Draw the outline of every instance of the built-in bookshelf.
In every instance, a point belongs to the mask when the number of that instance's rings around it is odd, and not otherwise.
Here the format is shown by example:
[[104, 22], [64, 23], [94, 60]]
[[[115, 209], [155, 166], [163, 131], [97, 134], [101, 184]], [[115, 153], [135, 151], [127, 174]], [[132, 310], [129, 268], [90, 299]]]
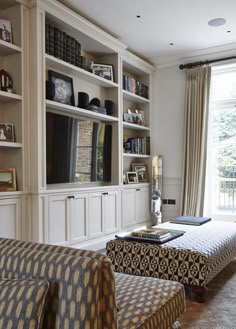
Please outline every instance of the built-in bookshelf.
[[144, 163], [148, 168], [150, 164], [151, 146], [151, 128], [150, 124], [152, 115], [152, 101], [151, 103], [152, 94], [151, 71], [149, 67], [139, 62], [135, 62], [134, 58], [128, 56], [123, 58], [122, 67], [122, 96], [123, 110], [122, 117], [123, 147], [123, 174], [132, 170], [132, 163]]
[[[0, 9], [11, 22], [12, 43], [0, 39], [0, 67], [11, 76], [14, 86], [7, 91], [0, 89], [0, 124], [11, 124], [14, 128], [14, 138], [10, 141], [0, 140], [0, 168], [16, 168], [17, 192], [1, 192], [1, 211], [7, 209], [8, 230], [13, 233], [0, 232], [2, 236], [22, 238], [48, 243], [68, 244], [95, 239], [118, 231], [132, 224], [122, 219], [123, 212], [140, 204], [141, 209], [145, 209], [145, 214], [134, 216], [132, 225], [140, 225], [148, 221], [150, 206], [150, 180], [144, 182], [137, 187], [133, 185], [123, 185], [123, 171], [131, 171], [132, 163], [143, 163], [148, 166], [152, 151], [152, 77], [153, 67], [127, 50], [127, 46], [107, 33], [54, 0], [42, 0], [31, 3], [24, 1], [4, 0], [0, 5]], [[105, 149], [104, 158], [111, 156], [109, 168], [105, 167], [104, 172], [112, 171], [104, 180], [52, 182], [48, 183], [48, 171], [62, 170], [63, 164], [60, 158], [52, 169], [48, 163], [48, 134], [53, 133], [50, 129], [50, 121], [54, 115], [66, 118], [67, 128], [81, 125], [84, 129], [93, 126], [96, 132], [102, 129], [107, 130], [111, 153]], [[97, 149], [93, 152], [86, 139], [81, 146], [63, 135], [66, 130], [62, 129], [53, 142], [52, 153], [54, 148], [65, 154], [63, 161], [68, 161], [69, 155], [76, 160], [83, 155], [88, 163], [93, 163], [95, 155], [99, 152], [99, 138], [95, 138]], [[69, 82], [69, 91], [63, 101], [54, 93], [58, 92], [51, 77], [51, 71], [59, 75]], [[79, 169], [67, 162], [68, 167], [79, 177], [83, 170], [84, 177], [90, 177], [90, 172], [83, 166]], [[126, 152], [122, 149], [124, 136], [131, 141], [131, 149]], [[79, 93], [87, 94], [88, 104], [80, 104]], [[70, 146], [66, 151], [62, 146], [66, 140]], [[73, 98], [73, 102], [67, 102], [68, 95]], [[98, 160], [97, 169], [101, 165]], [[93, 176], [98, 173], [94, 169]]]

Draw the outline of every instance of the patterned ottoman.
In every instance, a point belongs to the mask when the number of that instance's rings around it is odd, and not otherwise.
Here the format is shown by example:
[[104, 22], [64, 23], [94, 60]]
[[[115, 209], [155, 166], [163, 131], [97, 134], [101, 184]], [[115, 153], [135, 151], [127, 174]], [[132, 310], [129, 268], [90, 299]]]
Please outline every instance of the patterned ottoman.
[[[184, 230], [186, 232], [183, 236], [161, 245], [151, 244], [117, 239], [109, 241], [106, 246], [107, 254], [111, 259], [116, 272], [122, 272], [140, 276], [155, 277], [168, 280], [177, 281], [181, 283], [195, 287], [193, 294], [199, 294], [199, 296], [193, 296], [200, 302], [206, 289], [204, 288], [236, 255], [236, 223], [212, 221], [200, 226], [196, 226], [168, 223], [158, 225], [158, 227], [164, 228]], [[202, 287], [202, 289], [197, 288]]]

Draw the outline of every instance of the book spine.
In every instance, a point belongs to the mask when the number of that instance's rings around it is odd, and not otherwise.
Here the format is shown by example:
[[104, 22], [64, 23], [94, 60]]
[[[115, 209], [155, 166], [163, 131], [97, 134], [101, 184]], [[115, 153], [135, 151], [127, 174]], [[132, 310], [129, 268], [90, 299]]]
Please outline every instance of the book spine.
[[45, 29], [45, 51], [48, 55], [49, 53], [49, 28], [50, 30], [49, 24], [46, 24]]
[[54, 27], [50, 25], [48, 26], [49, 32], [48, 30], [49, 38], [49, 46], [48, 44], [49, 48], [48, 53], [53, 56], [54, 56]]

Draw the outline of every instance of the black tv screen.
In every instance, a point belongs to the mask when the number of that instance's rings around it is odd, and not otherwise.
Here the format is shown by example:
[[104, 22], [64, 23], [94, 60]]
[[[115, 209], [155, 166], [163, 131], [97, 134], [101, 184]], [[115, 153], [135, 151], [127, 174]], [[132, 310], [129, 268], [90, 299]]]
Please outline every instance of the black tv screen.
[[100, 123], [89, 121], [82, 121], [76, 118], [49, 112], [46, 113], [46, 142], [47, 174], [47, 184], [66, 183], [72, 182], [85, 183], [103, 181], [108, 183], [111, 179], [111, 160], [112, 126], [108, 124]]

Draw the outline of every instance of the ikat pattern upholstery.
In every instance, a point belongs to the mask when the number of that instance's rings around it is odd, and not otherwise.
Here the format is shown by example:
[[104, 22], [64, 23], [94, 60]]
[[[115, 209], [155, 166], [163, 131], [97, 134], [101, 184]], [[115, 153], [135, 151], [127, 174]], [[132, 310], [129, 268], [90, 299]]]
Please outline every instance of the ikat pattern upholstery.
[[100, 264], [101, 270], [100, 281], [99, 298], [97, 302], [99, 311], [99, 328], [109, 329], [116, 328], [117, 318], [116, 306], [115, 291], [115, 284], [114, 273], [110, 259], [104, 255], [93, 251], [72, 248], [68, 247], [36, 243], [29, 242], [12, 239], [8, 239], [0, 238], [0, 246], [5, 245], [14, 246], [18, 248], [24, 248], [34, 250], [44, 251], [52, 253], [62, 254], [77, 257], [85, 257], [94, 259]]
[[48, 291], [49, 285], [48, 281], [42, 280], [43, 281], [38, 280], [22, 279], [24, 280], [10, 279], [6, 279], [0, 278], [0, 328], [3, 329], [11, 328], [14, 329], [38, 329], [42, 328], [42, 323], [44, 311], [44, 304], [46, 295]]
[[93, 259], [85, 257], [76, 257], [60, 254], [9, 246], [0, 245], [0, 277], [20, 279], [32, 278], [43, 279], [49, 281], [49, 291], [45, 303], [45, 311], [43, 325], [43, 329], [76, 329], [80, 328], [99, 329], [99, 293], [101, 274], [100, 263]]
[[161, 329], [170, 328], [174, 322], [185, 309], [185, 294], [183, 285], [178, 283], [165, 280], [156, 280], [152, 278], [147, 278], [117, 273], [115, 274], [117, 289], [116, 288], [117, 304], [119, 308], [118, 317], [118, 329], [133, 329], [137, 328], [142, 329], [151, 329], [149, 328]]
[[184, 235], [160, 246], [154, 244], [140, 243], [122, 240], [112, 240], [107, 243], [107, 255], [111, 258], [115, 271], [120, 272], [137, 275], [155, 277], [163, 279], [177, 281], [187, 285], [206, 286], [236, 255], [236, 223], [229, 223], [212, 221], [200, 226], [194, 226], [166, 223], [157, 226], [169, 229], [178, 229], [186, 231]]
[[[38, 256], [42, 258], [47, 262], [48, 256], [51, 264], [55, 257], [61, 257], [63, 262], [64, 258], [68, 260], [79, 258], [87, 261], [91, 258], [91, 267], [94, 262], [100, 265], [100, 269], [96, 278], [96, 274], [92, 275], [96, 279], [93, 280], [94, 284], [91, 288], [97, 290], [95, 295], [92, 299], [96, 302], [95, 310], [88, 305], [89, 310], [86, 313], [86, 319], [92, 314], [92, 324], [89, 320], [86, 322], [75, 322], [73, 318], [68, 319], [63, 324], [60, 313], [61, 309], [56, 305], [59, 304], [58, 299], [64, 298], [64, 294], [69, 295], [65, 292], [59, 294], [58, 289], [57, 282], [54, 284], [55, 288], [49, 292], [45, 314], [48, 320], [44, 324], [43, 329], [65, 328], [66, 329], [128, 329], [132, 328], [153, 329], [159, 328], [156, 324], [161, 323], [160, 329], [169, 329], [172, 323], [178, 318], [185, 308], [184, 291], [182, 285], [178, 283], [164, 281], [164, 286], [162, 281], [154, 278], [148, 278], [148, 284], [144, 284], [145, 278], [126, 275], [118, 273], [114, 274], [111, 262], [109, 258], [101, 254], [95, 252], [75, 249], [67, 247], [55, 246], [33, 243], [10, 239], [1, 239], [0, 237], [0, 277], [3, 271], [5, 276], [8, 273], [10, 277], [14, 275], [18, 272], [18, 266], [7, 272], [2, 270], [1, 259], [5, 252], [1, 252], [1, 248], [10, 248], [9, 255], [18, 250], [21, 255], [24, 253], [25, 262], [31, 259], [28, 255], [29, 253], [37, 263]], [[135, 315], [135, 320], [133, 317], [134, 313], [131, 309], [138, 299], [139, 303]], [[77, 290], [82, 291], [78, 283], [72, 287], [73, 295]], [[57, 280], [62, 281], [62, 285], [68, 286], [67, 281], [61, 275]], [[50, 264], [41, 276], [50, 277], [45, 273], [51, 268]], [[66, 308], [69, 312], [71, 306], [68, 300], [66, 302]], [[61, 265], [59, 259], [57, 263], [53, 262], [56, 268]], [[152, 304], [145, 299], [152, 295]], [[98, 320], [93, 319], [94, 312], [98, 316]], [[50, 286], [55, 282], [49, 278]], [[87, 296], [90, 285], [87, 285]], [[20, 269], [20, 276], [24, 275]], [[79, 306], [75, 311], [79, 313]], [[32, 269], [31, 272], [38, 276]], [[59, 320], [54, 324], [55, 319]], [[82, 285], [84, 281], [81, 276], [82, 283]], [[85, 266], [85, 272], [88, 266]], [[118, 304], [115, 303], [117, 298]]]

